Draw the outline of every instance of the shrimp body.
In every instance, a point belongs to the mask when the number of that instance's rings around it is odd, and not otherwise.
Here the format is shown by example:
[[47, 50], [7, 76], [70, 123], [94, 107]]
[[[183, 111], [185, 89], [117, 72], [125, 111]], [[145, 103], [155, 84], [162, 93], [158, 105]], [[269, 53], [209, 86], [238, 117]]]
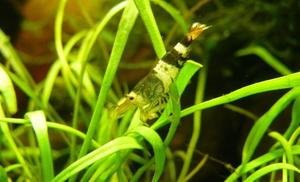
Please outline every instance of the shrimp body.
[[190, 30], [182, 41], [178, 43], [160, 59], [151, 72], [140, 81], [137, 84], [130, 93], [120, 100], [116, 107], [115, 111], [120, 115], [125, 112], [130, 108], [134, 106], [139, 108], [141, 112], [141, 120], [144, 121], [150, 120], [158, 117], [158, 113], [162, 111], [167, 100], [170, 86], [174, 81], [178, 74], [180, 69], [183, 65], [187, 59], [189, 50], [189, 46], [204, 30], [208, 28], [205, 24], [195, 23], [191, 26]]

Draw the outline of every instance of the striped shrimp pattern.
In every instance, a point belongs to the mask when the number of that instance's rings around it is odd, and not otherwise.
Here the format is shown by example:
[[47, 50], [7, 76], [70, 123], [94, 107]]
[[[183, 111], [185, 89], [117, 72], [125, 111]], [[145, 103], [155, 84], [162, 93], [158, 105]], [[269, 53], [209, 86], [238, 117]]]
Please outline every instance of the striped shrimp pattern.
[[133, 107], [138, 107], [141, 112], [141, 120], [144, 121], [151, 120], [158, 117], [159, 113], [164, 109], [166, 101], [168, 100], [168, 95], [170, 86], [176, 78], [180, 69], [186, 61], [189, 53], [189, 46], [195, 39], [201, 35], [203, 31], [210, 27], [199, 23], [195, 23], [191, 26], [190, 30], [180, 42], [179, 42], [161, 58], [148, 75], [146, 76], [140, 81], [137, 84], [128, 94], [119, 101], [115, 109], [118, 116], [120, 116], [129, 109]]

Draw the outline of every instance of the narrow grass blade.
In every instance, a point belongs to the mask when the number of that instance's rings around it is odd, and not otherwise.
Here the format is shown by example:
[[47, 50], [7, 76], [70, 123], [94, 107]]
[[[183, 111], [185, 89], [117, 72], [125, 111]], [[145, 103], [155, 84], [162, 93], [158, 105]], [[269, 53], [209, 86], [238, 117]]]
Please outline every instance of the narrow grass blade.
[[242, 98], [252, 95], [264, 92], [277, 90], [290, 88], [300, 86], [300, 72], [296, 73], [294, 73], [289, 75], [276, 78], [259, 82], [243, 87], [228, 94], [203, 102], [199, 104], [194, 105], [181, 111], [181, 117], [183, 117], [193, 113], [196, 111], [205, 109], [216, 106], [235, 101]]
[[294, 171], [300, 174], [300, 170], [296, 167], [294, 165], [283, 163], [277, 163], [275, 164], [271, 164], [264, 167], [256, 171], [246, 179], [245, 180], [244, 182], [251, 182], [255, 181], [265, 175], [274, 171], [282, 169], [286, 169]]
[[27, 117], [31, 123], [37, 138], [37, 139], [41, 154], [41, 160], [43, 176], [43, 181], [48, 182], [52, 180], [54, 176], [53, 160], [52, 158], [51, 147], [48, 136], [48, 132], [45, 115], [44, 115], [43, 111], [32, 111], [34, 112], [29, 112], [25, 115], [26, 119]]
[[[87, 62], [83, 63], [78, 62], [80, 61], [75, 61], [70, 64], [70, 66], [72, 71], [77, 74], [79, 78], [79, 82], [77, 87], [76, 88], [77, 90], [75, 102], [76, 105], [78, 101], [81, 97], [93, 110], [95, 105], [96, 99], [96, 91], [94, 86], [91, 80], [90, 75], [87, 74], [86, 68]], [[91, 39], [84, 39], [88, 41]], [[78, 60], [81, 58], [77, 58]]]
[[[66, 125], [52, 122], [47, 122], [47, 126], [50, 128], [56, 129], [73, 135], [84, 140], [86, 136], [84, 133], [78, 130]], [[101, 145], [98, 143], [94, 140], [92, 140], [92, 147], [95, 148], [99, 147]]]
[[[82, 132], [71, 127], [67, 125], [51, 122], [47, 122], [47, 126], [50, 128], [56, 129], [76, 136], [82, 139], [84, 139], [86, 135]], [[31, 123], [26, 119], [8, 118], [6, 118], [0, 117], [0, 123], [2, 122], [16, 124], [20, 124], [24, 125], [29, 124]], [[100, 146], [95, 140], [92, 140], [93, 147], [96, 148]]]
[[[197, 145], [200, 134], [201, 128], [201, 111], [199, 111], [194, 113], [193, 122], [193, 129], [191, 138], [187, 148], [186, 155], [183, 166], [179, 175], [178, 180], [179, 181], [184, 181], [187, 177], [188, 172], [190, 168], [192, 159], [193, 159], [193, 155], [195, 151], [196, 145]], [[198, 81], [196, 91], [195, 104], [201, 103], [203, 100], [205, 87], [206, 81], [206, 68], [205, 68], [199, 73], [198, 77]]]
[[9, 40], [8, 36], [6, 36], [4, 32], [0, 29], [0, 51], [3, 55], [4, 57], [9, 63], [18, 76], [22, 78], [29, 86], [29, 87], [33, 88], [35, 85], [35, 83], [33, 79], [27, 70], [17, 54], [15, 50], [11, 44]]
[[86, 64], [88, 60], [87, 60], [91, 50], [96, 41], [99, 37], [100, 34], [111, 19], [118, 13], [123, 9], [125, 8], [128, 3], [127, 1], [123, 1], [118, 4], [110, 9], [110, 10], [98, 24], [90, 30], [88, 34], [83, 42], [81, 47], [80, 48], [77, 60], [81, 61], [80, 62], [77, 66], [78, 66], [78, 74], [81, 80], [82, 79], [86, 79], [83, 82], [87, 92], [92, 92], [90, 93], [91, 97], [96, 95], [92, 84], [87, 84], [91, 81], [86, 80], [89, 79], [89, 75], [86, 74]]
[[[1, 93], [0, 100], [0, 116], [1, 118], [5, 118], [5, 111], [9, 113], [10, 114], [15, 114], [17, 111], [17, 101], [15, 91], [12, 82], [7, 74], [4, 69], [0, 65], [0, 95]], [[15, 155], [17, 159], [17, 160], [22, 166], [24, 170], [25, 177], [31, 178], [33, 176], [32, 175], [26, 162], [14, 140], [9, 127], [7, 123], [2, 123], [1, 121], [0, 126], [0, 127], [4, 140], [9, 148]], [[2, 107], [4, 106], [5, 108]]]
[[169, 13], [182, 29], [184, 32], [185, 34], [188, 30], [188, 26], [185, 19], [184, 18], [181, 14], [180, 11], [175, 8], [170, 4], [165, 1], [161, 0], [152, 0], [152, 2], [158, 5], [162, 8], [168, 13]]
[[[102, 113], [102, 116], [100, 120], [100, 124], [98, 128], [97, 135], [97, 141], [102, 145], [106, 143], [110, 140], [111, 140], [112, 135], [111, 131], [112, 127], [113, 129], [114, 121], [110, 120], [109, 113], [107, 109], [104, 109]], [[109, 121], [111, 122], [108, 122]]]
[[201, 168], [205, 165], [208, 160], [209, 156], [207, 155], [205, 155], [193, 170], [187, 175], [186, 174], [185, 181], [189, 181], [192, 177], [198, 173]]
[[288, 128], [284, 134], [284, 137], [288, 139], [292, 134], [300, 125], [300, 96], [298, 96], [295, 100], [293, 105], [292, 110], [291, 122]]
[[9, 77], [5, 71], [0, 64], [0, 92], [3, 97], [3, 102], [4, 100], [7, 111], [11, 114], [15, 114], [17, 111], [17, 101], [15, 92], [14, 87], [12, 83], [12, 82]]
[[123, 150], [132, 149], [142, 149], [142, 147], [138, 144], [136, 140], [131, 137], [123, 136], [125, 137], [120, 137], [112, 141], [93, 151], [79, 159], [63, 170], [51, 181], [54, 182], [61, 182], [66, 180], [80, 171], [86, 168], [90, 165], [113, 154], [116, 152]]
[[256, 121], [254, 126], [252, 128], [245, 142], [242, 153], [242, 165], [244, 165], [250, 160], [254, 153], [257, 148], [257, 146], [261, 140], [263, 136], [269, 127], [270, 125], [274, 120], [295, 98], [295, 97], [299, 96], [300, 92], [300, 87], [296, 87], [298, 88], [293, 89], [286, 94], [282, 97], [261, 117]]
[[15, 84], [17, 86], [30, 98], [34, 101], [37, 106], [46, 110], [46, 109], [42, 102], [37, 96], [34, 91], [30, 88], [28, 84], [26, 84], [23, 80], [13, 73], [9, 73], [9, 76], [11, 79]]
[[[62, 68], [62, 66], [61, 62], [57, 61], [55, 61], [52, 65], [48, 73], [44, 82], [44, 86], [42, 94], [42, 97], [41, 97], [44, 104], [48, 104], [49, 103], [49, 99], [51, 95], [54, 84], [56, 79], [57, 79], [59, 72]], [[64, 55], [67, 57], [69, 54], [71, 50], [79, 41], [81, 39], [86, 35], [86, 31], [82, 31], [72, 36], [72, 37], [65, 46], [64, 49]], [[72, 86], [68, 83], [67, 83], [66, 87], [69, 92], [70, 96], [74, 99], [74, 90]]]
[[254, 45], [247, 47], [238, 51], [237, 54], [239, 56], [243, 56], [251, 54], [254, 54], [258, 56], [265, 62], [275, 70], [279, 73], [283, 75], [287, 75], [293, 73], [288, 68], [273, 56], [264, 48], [260, 46]]
[[94, 173], [95, 175], [95, 171], [98, 170], [102, 170], [102, 168], [100, 168], [104, 165], [101, 166], [101, 164], [106, 163], [104, 162], [108, 159], [107, 158], [111, 158], [109, 157], [108, 157], [102, 160], [100, 160], [96, 162], [90, 166], [89, 167], [84, 173], [81, 178], [80, 181], [80, 182], [84, 182], [89, 181], [89, 180]]
[[[245, 166], [241, 166], [237, 167], [235, 171], [224, 181], [227, 182], [235, 182], [237, 181], [239, 177], [243, 176], [249, 172], [257, 170], [258, 167], [263, 166], [264, 166], [272, 161], [276, 160], [281, 157], [282, 157], [284, 153], [283, 149], [277, 149], [279, 150], [274, 150], [267, 153], [253, 160], [248, 162]], [[293, 155], [299, 155], [300, 153], [300, 147], [299, 145], [295, 145], [291, 147]], [[242, 168], [240, 167], [243, 167], [243, 171], [241, 171]]]
[[[135, 170], [134, 174], [130, 180], [130, 182], [136, 182], [140, 181], [141, 176], [152, 166], [154, 162], [154, 158], [151, 158], [151, 160], [149, 160], [142, 165], [142, 167], [140, 167], [136, 172]], [[153, 178], [152, 181], [154, 181]], [[150, 181], [149, 179], [148, 181]]]
[[297, 140], [297, 139], [300, 135], [300, 125], [292, 134], [289, 140], [290, 145], [294, 144]]
[[150, 1], [148, 0], [134, 0], [135, 3], [141, 17], [144, 23], [149, 34], [155, 51], [158, 58], [162, 58], [164, 54], [165, 56], [166, 51], [159, 29], [157, 25], [151, 8]]
[[5, 170], [0, 164], [0, 181], [3, 182], [8, 182], [8, 178]]
[[[81, 62], [77, 62], [78, 67], [79, 83], [77, 90], [73, 115], [73, 127], [77, 128], [79, 116], [79, 112], [81, 105], [80, 103], [81, 95], [85, 96], [85, 100], [89, 103], [90, 103], [91, 108], [95, 109], [95, 103], [96, 97], [95, 90], [87, 73], [86, 68], [88, 56], [95, 42], [99, 36], [99, 35], [103, 29], [111, 19], [111, 18], [124, 8], [127, 4], [127, 2], [123, 1], [114, 7], [110, 10], [99, 24], [93, 29], [89, 31], [80, 48], [78, 56], [78, 60]], [[101, 90], [105, 90], [107, 96], [109, 91], [110, 86], [106, 87], [102, 87]], [[81, 91], [82, 86], [85, 86], [85, 92]], [[112, 73], [112, 77], [108, 79], [113, 79], [115, 73]], [[104, 96], [102, 101], [105, 101], [106, 96]], [[111, 82], [113, 81], [106, 80], [104, 81]], [[73, 140], [73, 145], [75, 142], [75, 140]], [[109, 69], [108, 72], [110, 71]]]
[[38, 107], [42, 109], [47, 113], [47, 117], [48, 117], [52, 120], [54, 120], [59, 122], [63, 122], [62, 118], [58, 115], [51, 105], [49, 103], [47, 106], [43, 104], [42, 100], [40, 99], [33, 89], [20, 78], [16, 75], [14, 73], [8, 72], [9, 76], [16, 86], [20, 88], [20, 90], [22, 90], [37, 106]]
[[203, 67], [204, 66], [194, 61], [190, 60], [188, 60], [184, 65], [182, 69], [181, 69], [177, 78], [176, 79], [175, 83], [176, 83], [179, 94], [180, 95], [181, 95], [186, 87], [189, 83], [192, 77], [197, 71]]
[[53, 87], [56, 79], [58, 75], [61, 68], [61, 64], [58, 62], [56, 62], [52, 64], [49, 70], [44, 83], [44, 86], [42, 94], [42, 98], [41, 98], [44, 105], [47, 105], [49, 102]]
[[99, 123], [107, 96], [115, 75], [122, 55], [130, 33], [135, 22], [138, 13], [136, 8], [133, 2], [130, 0], [129, 1], [122, 15], [119, 25], [114, 44], [112, 50], [108, 65], [103, 79], [103, 83], [99, 94], [94, 112], [87, 132], [87, 136], [84, 142], [80, 151], [79, 157], [83, 156], [88, 150], [91, 140], [94, 135]]
[[140, 126], [136, 128], [131, 132], [135, 132], [142, 136], [150, 143], [152, 147], [154, 152], [155, 168], [155, 172], [152, 181], [157, 182], [159, 179], [163, 171], [166, 157], [164, 144], [161, 139], [159, 135], [152, 129], [148, 127], [142, 126]]
[[[288, 163], [292, 165], [294, 165], [294, 161], [292, 152], [290, 144], [280, 133], [276, 132], [272, 132], [268, 134], [270, 135], [268, 136], [270, 136], [275, 139], [280, 143], [283, 148], [284, 149], [286, 158]], [[289, 180], [289, 182], [294, 182], [294, 173], [293, 171], [289, 171], [289, 176], [288, 174]]]
[[169, 168], [165, 171], [168, 171], [169, 175], [170, 182], [171, 181], [176, 181], [176, 175], [177, 177], [176, 170], [175, 157], [174, 152], [172, 152], [170, 148], [167, 148], [166, 153], [167, 159], [167, 163], [166, 167]]
[[180, 112], [181, 108], [180, 103], [180, 97], [177, 89], [176, 84], [171, 84], [170, 89], [170, 108], [172, 115], [170, 118], [171, 124], [168, 132], [166, 137], [164, 141], [165, 145], [168, 146], [171, 142], [174, 137], [175, 133], [176, 135], [177, 128], [180, 122]]
[[55, 34], [55, 48], [62, 66], [62, 71], [65, 76], [65, 78], [68, 79], [64, 81], [69, 82], [66, 84], [70, 84], [69, 81], [70, 83], [69, 77], [73, 76], [72, 75], [71, 71], [67, 62], [66, 56], [64, 53], [62, 39], [62, 28], [64, 12], [64, 9], [67, 2], [67, 0], [61, 0], [58, 7], [56, 16], [55, 21], [54, 36]]
[[[1, 132], [3, 133], [3, 137], [5, 138], [7, 146], [8, 146], [11, 151], [15, 156], [15, 157], [20, 164], [24, 171], [24, 174], [25, 178], [29, 178], [30, 179], [32, 178], [32, 174], [29, 168], [28, 164], [25, 159], [20, 150], [14, 141], [12, 134], [9, 127], [7, 123], [0, 123]], [[4, 117], [3, 112], [4, 111], [0, 111], [2, 112], [1, 114], [2, 116], [0, 117]], [[2, 110], [1, 105], [0, 108]]]

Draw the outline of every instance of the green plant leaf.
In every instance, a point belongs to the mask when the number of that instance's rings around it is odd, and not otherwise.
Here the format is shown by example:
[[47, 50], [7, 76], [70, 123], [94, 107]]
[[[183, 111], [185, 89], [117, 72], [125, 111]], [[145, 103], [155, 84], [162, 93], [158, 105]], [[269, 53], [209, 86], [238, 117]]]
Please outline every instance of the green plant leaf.
[[30, 86], [23, 81], [25, 80], [23, 80], [13, 73], [9, 73], [9, 76], [11, 79], [16, 85], [17, 86], [30, 98], [35, 102], [35, 104], [41, 108], [45, 109], [46, 110], [45, 106], [32, 89], [32, 88], [28, 87]]
[[288, 139], [292, 134], [300, 125], [300, 96], [299, 96], [295, 99], [292, 109], [292, 113], [291, 122], [288, 128], [284, 134], [284, 137]]
[[199, 104], [194, 105], [185, 109], [181, 111], [181, 117], [183, 117], [193, 113], [196, 111], [205, 109], [216, 106], [235, 101], [242, 98], [252, 95], [264, 92], [277, 90], [282, 89], [291, 88], [295, 87], [300, 86], [300, 72], [299, 72], [288, 75], [276, 78], [259, 82], [246, 86], [227, 94], [201, 103]]
[[177, 128], [180, 122], [180, 112], [181, 108], [180, 103], [180, 97], [177, 89], [176, 84], [171, 84], [170, 89], [170, 94], [169, 92], [170, 98], [170, 108], [172, 115], [170, 118], [171, 124], [168, 132], [164, 142], [167, 147], [171, 142], [174, 137], [175, 133], [176, 135]]
[[7, 111], [11, 114], [15, 114], [17, 111], [17, 101], [15, 91], [12, 82], [9, 77], [1, 65], [0, 67], [0, 90], [2, 97], [3, 95], [3, 100], [5, 104], [6, 108], [7, 106]]
[[[57, 79], [59, 72], [62, 68], [62, 63], [56, 60], [52, 65], [49, 70], [43, 85], [42, 100], [45, 105], [49, 103], [49, 99], [51, 95], [54, 84], [56, 79]], [[85, 36], [87, 32], [86, 31], [83, 31], [76, 33], [68, 42], [65, 46], [63, 51], [65, 56], [68, 57], [69, 54], [71, 50], [79, 41], [81, 39]], [[75, 93], [74, 89], [71, 84], [72, 83], [66, 82], [66, 87], [69, 92], [70, 96], [74, 99], [75, 95]]]
[[155, 166], [155, 172], [152, 181], [157, 182], [159, 179], [163, 171], [166, 157], [164, 144], [161, 139], [159, 135], [152, 129], [148, 127], [144, 126], [139, 126], [132, 131], [133, 132], [135, 132], [142, 136], [150, 143], [152, 147], [154, 152]]
[[43, 181], [47, 182], [52, 180], [54, 176], [53, 160], [52, 159], [51, 147], [48, 136], [48, 132], [45, 115], [44, 115], [43, 111], [32, 111], [34, 112], [30, 112], [26, 113], [25, 118], [27, 118], [31, 123], [37, 138], [37, 139], [41, 154], [41, 160], [43, 176]]
[[300, 174], [300, 170], [296, 167], [294, 165], [283, 163], [277, 163], [275, 164], [271, 164], [264, 167], [256, 171], [246, 179], [245, 180], [244, 182], [251, 182], [255, 181], [265, 175], [274, 171], [282, 169], [286, 169], [295, 171]]
[[28, 177], [30, 179], [32, 178], [32, 174], [29, 168], [29, 166], [21, 152], [19, 148], [14, 141], [12, 134], [10, 131], [10, 129], [7, 123], [0, 123], [1, 130], [3, 133], [4, 139], [5, 137], [8, 146], [11, 151], [15, 156], [17, 160], [21, 165], [24, 171], [24, 176]]
[[[286, 157], [287, 161], [287, 163], [292, 164], [290, 165], [294, 165], [294, 161], [291, 147], [290, 143], [279, 133], [277, 132], [270, 132], [269, 135], [270, 136], [275, 139], [280, 143], [283, 148], [285, 152], [284, 157]], [[294, 173], [293, 171], [289, 171], [289, 182], [294, 182]]]
[[179, 11], [170, 4], [165, 1], [161, 0], [152, 0], [152, 2], [158, 5], [171, 15], [176, 22], [177, 22], [184, 32], [185, 34], [188, 30], [188, 26], [185, 19], [184, 18], [181, 14], [180, 11]]
[[189, 83], [192, 77], [197, 71], [203, 67], [204, 66], [199, 63], [191, 60], [188, 60], [184, 65], [182, 69], [180, 71], [178, 77], [177, 77], [175, 82], [179, 93], [179, 95], [181, 95], [186, 87]]
[[283, 75], [287, 75], [293, 73], [288, 68], [277, 59], [273, 56], [264, 48], [260, 46], [256, 45], [252, 45], [252, 46], [247, 47], [238, 51], [237, 54], [237, 56], [243, 56], [251, 54], [254, 54], [258, 56], [271, 67], [279, 73]]
[[[84, 140], [86, 136], [84, 133], [67, 125], [51, 122], [47, 122], [47, 126], [50, 128], [51, 128], [63, 131], [64, 132], [69, 133], [80, 138]], [[96, 148], [100, 146], [101, 145], [94, 140], [92, 140], [92, 144], [93, 148]]]
[[8, 182], [8, 178], [5, 170], [0, 164], [0, 181], [3, 182]]
[[159, 29], [156, 23], [155, 18], [153, 14], [149, 0], [134, 0], [135, 3], [141, 17], [144, 23], [149, 34], [155, 51], [158, 58], [162, 58], [164, 54], [165, 56], [166, 51]]
[[103, 83], [98, 97], [95, 109], [93, 113], [89, 127], [88, 126], [87, 136], [84, 142], [80, 151], [79, 157], [83, 156], [88, 150], [92, 138], [97, 128], [99, 120], [100, 120], [106, 99], [111, 85], [114, 77], [126, 44], [130, 33], [135, 22], [138, 13], [134, 3], [130, 0], [127, 5], [122, 15], [119, 25], [114, 44], [112, 49], [111, 56], [109, 60], [107, 68], [103, 79]]
[[[235, 182], [237, 181], [239, 177], [243, 176], [249, 172], [257, 170], [258, 167], [260, 166], [264, 166], [269, 163], [283, 156], [284, 152], [283, 149], [277, 149], [279, 150], [274, 150], [267, 153], [258, 157], [259, 158], [253, 159], [254, 160], [248, 162], [246, 165], [242, 166], [243, 165], [238, 166], [234, 172], [224, 181], [226, 182]], [[294, 156], [295, 155], [299, 155], [300, 153], [300, 147], [299, 145], [295, 145], [291, 147]], [[243, 170], [241, 171], [242, 168], [240, 167], [243, 167]]]
[[15, 69], [16, 74], [23, 79], [23, 80], [29, 87], [33, 88], [35, 85], [35, 83], [31, 76], [17, 54], [10, 42], [8, 36], [6, 36], [4, 32], [0, 29], [0, 51], [3, 55], [6, 60], [8, 61], [11, 66], [14, 71]]
[[115, 153], [122, 150], [133, 149], [142, 149], [142, 147], [138, 144], [136, 140], [131, 137], [123, 136], [125, 137], [120, 137], [115, 139], [95, 150], [89, 153], [71, 164], [59, 173], [52, 181], [53, 182], [60, 182], [64, 181], [72, 176], [76, 174], [80, 171], [86, 168], [90, 165]]
[[[193, 170], [188, 176], [188, 172], [191, 165], [191, 160], [192, 162], [194, 152], [197, 145], [200, 134], [201, 128], [201, 111], [198, 111], [194, 113], [193, 122], [193, 129], [191, 139], [190, 139], [186, 153], [186, 156], [183, 163], [183, 166], [179, 175], [178, 180], [179, 181], [188, 181], [188, 178], [191, 178], [193, 174]], [[198, 75], [198, 81], [196, 90], [195, 103], [196, 104], [201, 103], [203, 100], [205, 87], [206, 79], [206, 68], [204, 68]]]
[[242, 153], [242, 165], [244, 165], [250, 160], [263, 136], [269, 127], [270, 125], [274, 120], [300, 93], [300, 87], [296, 87], [298, 88], [293, 89], [286, 94], [282, 97], [261, 117], [256, 121], [254, 126], [252, 128], [245, 142]]
[[[20, 164], [24, 171], [24, 176], [28, 177], [30, 179], [32, 178], [32, 174], [27, 164], [25, 159], [22, 154], [19, 148], [15, 142], [11, 131], [10, 130], [8, 123], [6, 123], [0, 122], [0, 134], [3, 139], [5, 139], [6, 143], [5, 143], [10, 150], [11, 153], [15, 156], [17, 160]], [[0, 116], [1, 120], [3, 120], [7, 119], [5, 116], [4, 111], [2, 107], [2, 103], [0, 101]], [[1, 157], [3, 157], [2, 154]]]

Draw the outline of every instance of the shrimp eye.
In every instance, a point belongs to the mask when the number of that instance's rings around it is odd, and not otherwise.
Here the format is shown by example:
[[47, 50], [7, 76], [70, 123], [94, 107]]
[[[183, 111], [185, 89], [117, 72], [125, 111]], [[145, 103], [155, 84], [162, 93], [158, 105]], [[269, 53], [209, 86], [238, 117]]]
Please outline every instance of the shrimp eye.
[[134, 99], [134, 97], [132, 96], [130, 96], [128, 97], [130, 101], [133, 101]]

